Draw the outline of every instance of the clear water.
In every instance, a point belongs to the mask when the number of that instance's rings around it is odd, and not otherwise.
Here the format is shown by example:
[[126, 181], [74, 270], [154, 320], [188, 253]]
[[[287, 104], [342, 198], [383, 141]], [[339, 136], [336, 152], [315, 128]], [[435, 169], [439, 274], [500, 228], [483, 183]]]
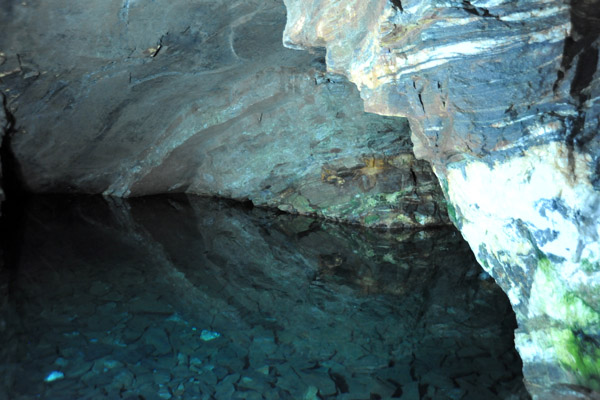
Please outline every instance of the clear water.
[[455, 229], [420, 232], [379, 232], [254, 209], [248, 210], [203, 198], [171, 197], [144, 198], [127, 201], [88, 197], [42, 196], [29, 200], [20, 230], [4, 252], [6, 262], [19, 264], [17, 269], [5, 264], [1, 274], [2, 294], [0, 326], [0, 398], [5, 399], [437, 399], [526, 399], [520, 361], [513, 347], [514, 316], [505, 295], [480, 269]]

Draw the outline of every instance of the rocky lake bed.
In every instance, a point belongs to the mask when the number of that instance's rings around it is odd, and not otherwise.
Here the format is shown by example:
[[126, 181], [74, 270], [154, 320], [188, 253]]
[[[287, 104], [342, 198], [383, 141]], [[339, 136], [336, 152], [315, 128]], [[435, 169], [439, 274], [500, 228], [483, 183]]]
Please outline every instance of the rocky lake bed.
[[1, 278], [7, 301], [2, 304], [0, 334], [2, 341], [0, 399], [348, 399], [529, 399], [522, 381], [521, 362], [512, 342], [516, 321], [505, 293], [480, 268], [459, 233], [452, 228], [418, 231], [414, 230], [380, 231], [279, 213], [197, 197], [177, 196], [124, 200], [94, 196], [36, 196], [27, 201], [19, 249], [5, 249], [20, 265]]

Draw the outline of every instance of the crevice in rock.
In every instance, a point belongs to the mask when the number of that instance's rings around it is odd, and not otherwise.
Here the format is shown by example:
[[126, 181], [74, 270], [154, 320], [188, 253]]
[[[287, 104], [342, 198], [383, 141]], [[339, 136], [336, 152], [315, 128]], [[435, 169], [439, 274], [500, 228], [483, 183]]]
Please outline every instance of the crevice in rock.
[[337, 389], [339, 393], [349, 393], [349, 386], [345, 378], [340, 374], [333, 372], [329, 372], [330, 377], [334, 382]]
[[[600, 155], [597, 155], [595, 161], [595, 168], [592, 175], [591, 182], [595, 190], [596, 190], [600, 191]], [[599, 120], [599, 124], [600, 126], [600, 122]]]
[[462, 2], [462, 8], [467, 12], [473, 15], [474, 15], [486, 18], [493, 18], [499, 20], [501, 18], [497, 15], [491, 14], [488, 9], [480, 7], [473, 6], [470, 1], [464, 0]]
[[392, 2], [392, 7], [398, 10], [403, 13], [404, 11], [401, 0], [390, 0], [391, 4]]
[[422, 98], [422, 96], [419, 92], [418, 97], [419, 101], [424, 114], [426, 114], [426, 113], [423, 101]]
[[403, 394], [403, 391], [402, 386], [400, 383], [393, 379], [390, 378], [386, 380], [395, 387], [395, 389], [391, 396], [391, 398], [401, 398]]
[[[573, 35], [565, 40], [562, 60], [553, 89], [555, 93], [571, 68], [575, 67], [575, 72], [569, 90], [569, 94], [574, 101], [578, 111], [577, 117], [563, 119], [566, 130], [565, 141], [569, 149], [568, 160], [569, 169], [574, 177], [575, 165], [574, 149], [586, 149], [587, 145], [595, 135], [595, 132], [586, 132], [585, 127], [587, 110], [585, 104], [590, 97], [588, 88], [592, 81], [598, 65], [599, 51], [595, 44], [596, 40], [600, 37], [600, 26], [597, 22], [600, 17], [600, 10], [582, 0], [576, 0], [571, 3], [570, 15], [573, 28]], [[599, 186], [594, 183], [594, 187]]]
[[571, 84], [570, 93], [573, 97], [581, 101], [581, 91], [587, 87], [591, 81], [598, 61], [598, 49], [592, 47], [594, 42], [600, 35], [600, 26], [597, 21], [600, 19], [600, 9], [596, 8], [595, 4], [588, 4], [582, 0], [576, 0], [571, 3], [570, 16], [573, 28], [572, 36], [566, 38], [564, 43], [563, 54], [561, 65], [557, 73], [557, 78], [552, 89], [556, 92], [558, 88], [565, 76], [567, 71], [571, 69], [574, 59], [580, 55], [576, 68], [575, 76]]
[[416, 196], [417, 195], [418, 189], [418, 183], [417, 176], [412, 166], [410, 167], [410, 171], [413, 182], [414, 187], [413, 188], [413, 192]]
[[582, 51], [582, 53], [577, 63], [575, 76], [571, 85], [570, 94], [574, 97], [578, 97], [580, 103], [582, 103], [589, 99], [590, 95], [583, 90], [588, 87], [592, 80], [593, 76], [598, 64], [598, 49], [593, 47], [588, 47]]

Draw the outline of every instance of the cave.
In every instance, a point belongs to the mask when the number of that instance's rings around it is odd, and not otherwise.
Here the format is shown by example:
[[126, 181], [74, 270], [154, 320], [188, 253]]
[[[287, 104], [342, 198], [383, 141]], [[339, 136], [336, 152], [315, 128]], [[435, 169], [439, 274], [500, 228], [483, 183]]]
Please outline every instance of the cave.
[[293, 400], [600, 399], [600, 5], [598, 0], [546, 1], [510, 0], [447, 1], [417, 0], [178, 0], [127, 0], [87, 3], [58, 0], [0, 0], [0, 132], [1, 138], [0, 399], [289, 399]]

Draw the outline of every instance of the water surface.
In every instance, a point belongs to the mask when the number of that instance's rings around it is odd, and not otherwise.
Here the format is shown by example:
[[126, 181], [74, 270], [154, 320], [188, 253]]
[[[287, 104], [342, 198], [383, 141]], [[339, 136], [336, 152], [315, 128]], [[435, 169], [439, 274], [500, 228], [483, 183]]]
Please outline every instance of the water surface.
[[480, 269], [464, 241], [454, 229], [416, 232], [382, 232], [252, 209], [248, 210], [222, 202], [194, 197], [153, 197], [126, 201], [96, 197], [40, 196], [29, 200], [18, 245], [5, 250], [6, 260], [18, 260], [18, 269], [3, 268], [0, 331], [0, 398], [5, 399], [356, 399], [526, 399], [520, 361], [513, 344], [514, 316], [505, 295]]

